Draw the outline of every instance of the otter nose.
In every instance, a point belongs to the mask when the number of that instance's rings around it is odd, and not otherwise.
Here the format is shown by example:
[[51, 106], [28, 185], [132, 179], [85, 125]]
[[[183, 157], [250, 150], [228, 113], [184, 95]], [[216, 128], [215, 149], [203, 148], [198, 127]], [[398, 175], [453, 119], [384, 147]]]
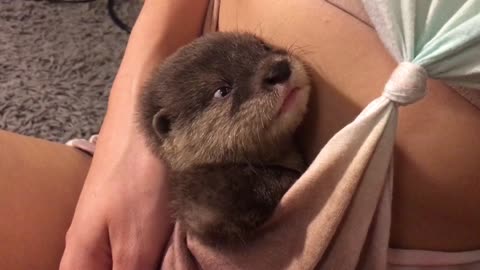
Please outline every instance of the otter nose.
[[271, 85], [282, 83], [288, 80], [291, 74], [291, 70], [289, 62], [286, 60], [282, 60], [273, 64], [271, 70], [267, 75], [265, 79], [265, 82]]

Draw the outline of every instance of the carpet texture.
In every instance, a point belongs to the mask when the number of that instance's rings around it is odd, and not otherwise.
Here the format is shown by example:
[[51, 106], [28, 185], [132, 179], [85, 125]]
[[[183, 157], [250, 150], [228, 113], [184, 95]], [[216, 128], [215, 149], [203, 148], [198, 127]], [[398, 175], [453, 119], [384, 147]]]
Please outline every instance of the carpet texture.
[[[18, 1], [0, 0], [0, 129], [63, 143], [74, 137], [87, 138], [98, 131], [105, 112], [110, 88], [120, 62], [129, 35], [115, 25], [108, 15], [106, 0], [99, 0], [89, 3], [52, 3], [45, 1]], [[132, 25], [141, 6], [139, 1], [118, 1], [118, 14], [128, 25]]]

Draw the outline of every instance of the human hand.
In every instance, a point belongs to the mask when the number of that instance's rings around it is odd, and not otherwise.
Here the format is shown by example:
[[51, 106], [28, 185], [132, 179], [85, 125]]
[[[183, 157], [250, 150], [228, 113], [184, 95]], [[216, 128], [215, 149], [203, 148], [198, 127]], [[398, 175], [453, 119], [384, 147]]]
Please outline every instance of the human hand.
[[[89, 172], [77, 206], [73, 220], [66, 237], [66, 246], [59, 269], [155, 269], [158, 265], [162, 250], [169, 237], [171, 225], [168, 213], [168, 182], [166, 178], [166, 169], [163, 163], [152, 155], [146, 148], [142, 137], [133, 131], [128, 137], [128, 142], [122, 141], [106, 129], [99, 137], [92, 167]], [[125, 131], [129, 128], [124, 125]]]

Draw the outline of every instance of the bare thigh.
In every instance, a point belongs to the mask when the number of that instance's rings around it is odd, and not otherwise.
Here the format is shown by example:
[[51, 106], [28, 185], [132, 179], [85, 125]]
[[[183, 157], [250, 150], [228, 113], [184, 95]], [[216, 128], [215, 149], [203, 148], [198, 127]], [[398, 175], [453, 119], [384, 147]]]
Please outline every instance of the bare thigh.
[[90, 162], [90, 156], [64, 145], [6, 132], [0, 130], [0, 269], [58, 269], [59, 262], [64, 248], [64, 237], [72, 219], [76, 203], [80, 193]]

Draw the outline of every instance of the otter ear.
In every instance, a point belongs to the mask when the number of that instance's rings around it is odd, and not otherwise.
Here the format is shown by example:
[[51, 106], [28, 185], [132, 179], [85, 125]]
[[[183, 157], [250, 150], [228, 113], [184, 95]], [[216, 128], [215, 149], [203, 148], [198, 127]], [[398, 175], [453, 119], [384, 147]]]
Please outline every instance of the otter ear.
[[161, 110], [155, 114], [152, 121], [152, 125], [155, 132], [160, 139], [164, 139], [167, 136], [171, 129], [171, 121], [170, 119], [164, 110]]

